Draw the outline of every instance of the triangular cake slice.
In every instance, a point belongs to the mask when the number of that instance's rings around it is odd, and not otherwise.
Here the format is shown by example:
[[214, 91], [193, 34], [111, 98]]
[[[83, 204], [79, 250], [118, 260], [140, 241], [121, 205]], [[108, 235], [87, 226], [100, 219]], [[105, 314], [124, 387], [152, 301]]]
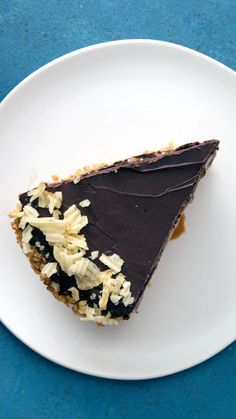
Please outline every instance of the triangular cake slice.
[[192, 201], [194, 191], [199, 181], [203, 177], [214, 158], [220, 141], [212, 140], [201, 143], [190, 143], [171, 151], [161, 151], [148, 153], [109, 165], [96, 166], [84, 170], [65, 180], [48, 184], [41, 183], [36, 189], [20, 195], [20, 203], [10, 216], [14, 218], [12, 225], [16, 232], [18, 241], [27, 255], [33, 268], [57, 299], [71, 306], [74, 312], [80, 315], [81, 319], [91, 320], [99, 324], [115, 324], [123, 319], [127, 319], [137, 306], [157, 264], [165, 246], [187, 204]]

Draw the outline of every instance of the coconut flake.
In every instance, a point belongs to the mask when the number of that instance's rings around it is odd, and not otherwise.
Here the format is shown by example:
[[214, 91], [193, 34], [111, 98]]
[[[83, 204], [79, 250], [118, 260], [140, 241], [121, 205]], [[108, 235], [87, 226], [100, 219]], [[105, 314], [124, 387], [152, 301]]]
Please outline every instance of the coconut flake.
[[31, 226], [29, 225], [23, 230], [22, 237], [22, 247], [25, 254], [28, 254], [30, 250], [30, 243], [29, 245], [30, 240], [32, 237], [32, 230], [33, 230]]
[[72, 287], [68, 289], [71, 293], [73, 298], [75, 301], [79, 301], [80, 297], [80, 295], [78, 289], [76, 287]]
[[84, 208], [85, 207], [86, 207], [90, 206], [91, 202], [87, 199], [85, 199], [79, 203], [80, 206]]
[[[84, 258], [84, 264], [83, 271], [80, 269], [82, 268], [78, 266], [78, 262], [75, 271], [75, 275], [77, 284], [79, 289], [84, 290], [91, 289], [101, 284], [102, 280], [102, 278], [101, 273], [99, 269], [93, 262], [88, 259]], [[81, 274], [84, 273], [84, 275]]]
[[110, 296], [111, 291], [110, 291], [109, 287], [104, 287], [103, 290], [102, 295], [99, 301], [99, 306], [101, 310], [105, 310], [107, 308], [107, 304]]
[[83, 253], [84, 252], [80, 253], [81, 252], [73, 254], [70, 255], [66, 253], [65, 249], [61, 248], [57, 246], [54, 246], [53, 249], [53, 254], [55, 259], [59, 264], [62, 270], [70, 276], [72, 276], [74, 273], [71, 268], [79, 259], [81, 259]]
[[115, 254], [108, 256], [103, 253], [100, 257], [99, 259], [102, 263], [110, 268], [115, 274], [121, 271], [121, 268], [124, 262], [119, 256], [120, 255]]
[[92, 251], [90, 257], [91, 260], [96, 260], [94, 259], [98, 258], [99, 254], [99, 252], [97, 251]]
[[127, 297], [123, 298], [122, 302], [125, 307], [127, 307], [129, 305], [133, 304], [134, 300], [134, 297], [128, 296], [130, 297]]
[[50, 262], [46, 264], [45, 265], [42, 270], [41, 273], [41, 275], [45, 276], [49, 278], [54, 274], [57, 273], [57, 263], [55, 262]]
[[112, 293], [110, 297], [110, 299], [113, 304], [118, 305], [120, 301], [121, 297], [122, 298], [120, 295], [113, 293]]
[[28, 204], [24, 206], [23, 211], [23, 217], [22, 215], [21, 220], [19, 226], [22, 229], [24, 229], [26, 225], [29, 221], [28, 220], [32, 218], [34, 218], [36, 219], [39, 215], [38, 211], [29, 204]]

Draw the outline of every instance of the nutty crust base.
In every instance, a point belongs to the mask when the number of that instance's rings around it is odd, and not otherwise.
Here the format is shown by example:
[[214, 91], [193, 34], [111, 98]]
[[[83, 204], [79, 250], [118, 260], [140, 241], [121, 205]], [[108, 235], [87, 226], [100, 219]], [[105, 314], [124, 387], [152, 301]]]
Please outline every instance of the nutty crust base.
[[[36, 246], [30, 245], [31, 250], [26, 256], [28, 258], [32, 268], [37, 275], [39, 275], [40, 279], [57, 300], [65, 304], [72, 309], [73, 313], [80, 316], [81, 318], [85, 318], [85, 309], [86, 301], [76, 301], [70, 296], [65, 296], [59, 295], [53, 286], [53, 281], [49, 278], [41, 274], [43, 268], [47, 262], [46, 261], [42, 254], [39, 253]], [[22, 249], [22, 230], [19, 226], [20, 221], [17, 219], [10, 224], [15, 232], [16, 236], [17, 242]], [[118, 317], [114, 319], [120, 322], [123, 320], [122, 317]], [[96, 323], [97, 326], [105, 326], [100, 323]]]

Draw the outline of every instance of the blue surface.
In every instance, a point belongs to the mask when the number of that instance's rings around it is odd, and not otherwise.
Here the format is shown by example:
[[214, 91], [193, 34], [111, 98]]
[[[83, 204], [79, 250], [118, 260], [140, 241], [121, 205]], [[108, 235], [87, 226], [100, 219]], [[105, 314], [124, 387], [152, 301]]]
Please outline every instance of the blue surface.
[[[109, 40], [132, 38], [151, 38], [171, 41], [185, 45], [207, 54], [236, 70], [236, 1], [222, 0], [161, 0], [157, 1], [145, 0], [83, 0], [79, 1], [71, 0], [0, 0], [0, 100], [23, 78], [42, 65], [63, 54], [86, 45]], [[0, 330], [0, 419], [71, 418], [69, 419], [118, 418], [203, 419], [236, 419], [236, 344], [232, 345], [214, 358], [190, 370], [165, 378], [139, 382], [125, 382], [111, 381], [90, 377], [64, 369], [42, 358], [23, 345], [1, 325]]]

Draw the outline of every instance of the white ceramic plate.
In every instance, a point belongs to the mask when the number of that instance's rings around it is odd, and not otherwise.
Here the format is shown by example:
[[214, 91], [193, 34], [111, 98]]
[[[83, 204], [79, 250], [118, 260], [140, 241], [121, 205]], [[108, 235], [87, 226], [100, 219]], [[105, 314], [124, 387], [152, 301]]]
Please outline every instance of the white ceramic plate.
[[[236, 77], [233, 71], [205, 56], [180, 46], [163, 42], [143, 40], [132, 40], [102, 44], [80, 50], [60, 58], [37, 71], [17, 86], [2, 103], [0, 115], [0, 170], [1, 182], [0, 253], [1, 257], [0, 272], [1, 283], [0, 312], [3, 323], [26, 344], [49, 359], [72, 369], [104, 377], [126, 379], [158, 377], [188, 368], [212, 356], [234, 340], [236, 333], [236, 259], [235, 255], [236, 243], [235, 213], [236, 209], [235, 179], [236, 131]], [[207, 176], [201, 181], [193, 204], [187, 208], [187, 232], [178, 240], [168, 244], [152, 282], [152, 288], [147, 289], [138, 314], [117, 327], [98, 328], [92, 324], [81, 322], [63, 305], [54, 300], [35, 275], [17, 245], [6, 215], [15, 205], [17, 194], [31, 187], [41, 180], [49, 180], [52, 174], [67, 175], [85, 164], [114, 160], [150, 149], [158, 149], [173, 139], [176, 145], [191, 140], [221, 138], [220, 151]]]

